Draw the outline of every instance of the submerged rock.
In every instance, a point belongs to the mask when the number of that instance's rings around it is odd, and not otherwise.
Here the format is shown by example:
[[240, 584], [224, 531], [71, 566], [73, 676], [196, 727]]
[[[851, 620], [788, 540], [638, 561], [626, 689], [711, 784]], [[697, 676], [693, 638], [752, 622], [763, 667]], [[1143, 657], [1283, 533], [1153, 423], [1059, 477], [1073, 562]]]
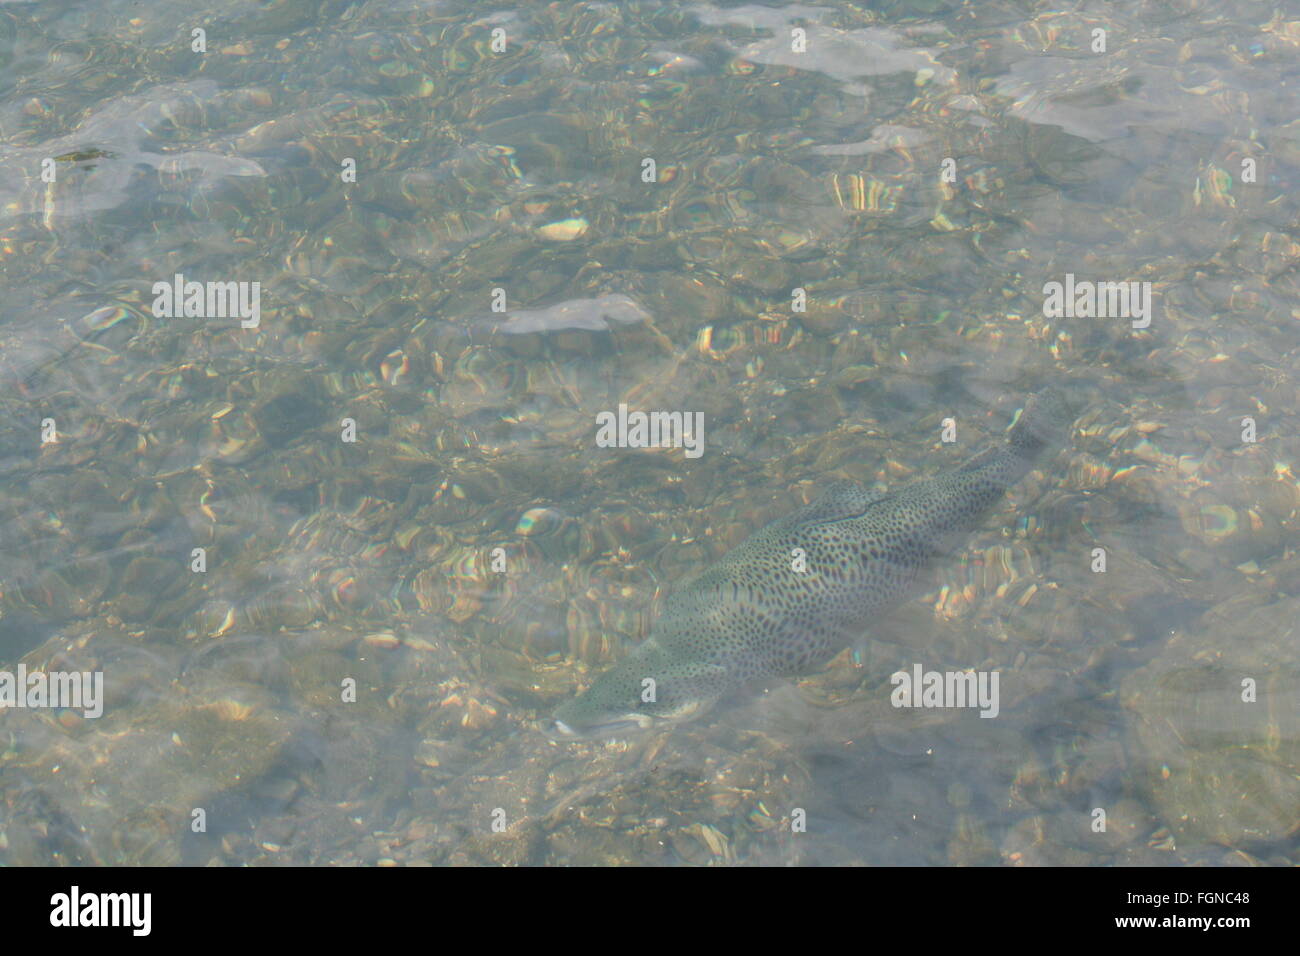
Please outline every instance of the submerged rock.
[[[1122, 684], [1122, 701], [1130, 716], [1129, 741], [1136, 781], [1162, 819], [1179, 837], [1237, 848], [1283, 841], [1300, 830], [1300, 659], [1295, 648], [1300, 599], [1284, 599], [1246, 611], [1208, 615], [1205, 635], [1177, 634], [1161, 656], [1129, 675]], [[1248, 701], [1246, 681], [1254, 682], [1255, 700]]]

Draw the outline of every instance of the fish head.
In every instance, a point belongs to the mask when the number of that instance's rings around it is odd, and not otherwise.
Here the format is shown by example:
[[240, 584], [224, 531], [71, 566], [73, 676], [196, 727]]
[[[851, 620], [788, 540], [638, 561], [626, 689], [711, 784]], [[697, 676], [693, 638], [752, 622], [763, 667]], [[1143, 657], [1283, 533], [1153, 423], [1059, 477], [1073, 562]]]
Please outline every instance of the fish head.
[[726, 670], [720, 666], [694, 660], [674, 660], [671, 655], [657, 648], [648, 646], [646, 642], [638, 651], [603, 674], [585, 691], [556, 709], [549, 727], [560, 738], [604, 737], [623, 738], [688, 720], [700, 714], [716, 701], [726, 689]]

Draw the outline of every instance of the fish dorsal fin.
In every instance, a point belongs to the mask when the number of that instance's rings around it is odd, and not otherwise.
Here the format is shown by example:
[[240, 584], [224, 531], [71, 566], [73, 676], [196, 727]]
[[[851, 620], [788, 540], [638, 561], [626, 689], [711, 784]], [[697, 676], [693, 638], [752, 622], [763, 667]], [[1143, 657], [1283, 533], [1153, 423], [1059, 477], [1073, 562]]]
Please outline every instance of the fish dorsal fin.
[[[820, 495], [809, 504], [772, 522], [702, 571], [683, 580], [672, 590], [673, 597], [666, 605], [658, 627], [670, 621], [679, 614], [691, 612], [690, 602], [700, 599], [706, 604], [716, 603], [716, 598], [712, 596], [717, 589], [726, 592], [736, 586], [731, 576], [734, 567], [753, 560], [753, 553], [771, 548], [775, 542], [779, 548], [788, 545], [788, 536], [803, 528], [859, 517], [871, 506], [889, 496], [884, 494], [872, 494], [855, 481], [841, 480], [828, 484]], [[779, 561], [787, 560], [782, 550]]]
[[888, 496], [870, 492], [854, 481], [841, 480], [832, 483], [812, 502], [789, 516], [792, 525], [800, 527], [828, 523], [861, 516], [873, 504]]

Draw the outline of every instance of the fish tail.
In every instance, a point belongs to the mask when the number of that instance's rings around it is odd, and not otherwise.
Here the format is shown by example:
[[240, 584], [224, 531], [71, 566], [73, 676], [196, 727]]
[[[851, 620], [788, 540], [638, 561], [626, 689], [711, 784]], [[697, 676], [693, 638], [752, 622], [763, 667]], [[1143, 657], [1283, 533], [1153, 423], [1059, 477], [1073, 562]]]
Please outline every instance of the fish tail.
[[1064, 443], [1068, 436], [1074, 417], [1060, 388], [1048, 386], [1031, 396], [1010, 430], [1009, 443], [1012, 449], [1022, 457], [1031, 458], [1036, 457], [1044, 451]]

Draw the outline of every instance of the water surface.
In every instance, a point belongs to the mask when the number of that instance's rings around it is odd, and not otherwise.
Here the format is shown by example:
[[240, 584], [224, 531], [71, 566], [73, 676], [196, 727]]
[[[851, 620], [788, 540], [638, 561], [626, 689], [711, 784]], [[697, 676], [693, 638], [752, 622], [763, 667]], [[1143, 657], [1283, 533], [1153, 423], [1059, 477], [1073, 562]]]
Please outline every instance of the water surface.
[[[1269, 4], [1178, 2], [587, 3], [233, 0], [207, 5], [46, 0], [0, 5], [0, 667], [103, 672], [105, 716], [14, 709], [0, 713], [0, 861], [11, 864], [1295, 864], [1300, 813], [1297, 307], [1300, 19]], [[646, 635], [670, 587], [839, 477], [883, 489], [952, 467], [1002, 434], [1026, 394], [1059, 382], [1080, 410], [1068, 447], [1020, 484], [913, 602], [865, 626], [871, 641], [812, 678], [779, 683], [676, 730], [621, 742], [556, 743], [541, 732], [543, 718]], [[1001, 673], [1001, 715], [890, 707], [890, 672], [913, 665]], [[596, 415], [622, 405], [705, 414], [705, 452], [597, 447]], [[1044, 316], [1044, 284], [1066, 278], [1151, 283], [1152, 322]], [[155, 317], [153, 283], [188, 279], [261, 283], [261, 319]]]

